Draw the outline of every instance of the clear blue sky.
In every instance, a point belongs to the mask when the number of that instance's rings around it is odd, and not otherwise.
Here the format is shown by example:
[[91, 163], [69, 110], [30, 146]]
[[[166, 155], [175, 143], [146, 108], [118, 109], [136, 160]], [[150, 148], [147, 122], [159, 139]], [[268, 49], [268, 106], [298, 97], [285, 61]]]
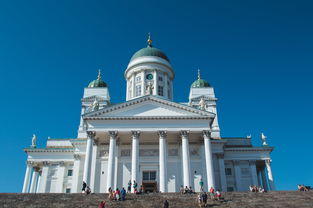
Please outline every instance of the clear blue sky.
[[218, 112], [222, 135], [237, 137], [252, 134], [254, 145], [261, 145], [260, 136], [262, 130], [268, 137], [268, 143], [276, 148], [272, 154], [274, 179], [278, 188], [282, 190], [295, 189], [298, 183], [313, 185], [312, 139], [313, 121], [313, 75], [313, 6], [311, 1], [162, 1], [11, 1], [0, 1], [0, 70], [1, 108], [0, 127], [1, 151], [0, 192], [21, 192], [25, 170], [26, 155], [22, 149], [30, 145], [32, 134], [36, 133], [39, 147], [43, 147], [48, 136], [55, 138], [75, 138], [80, 116], [80, 101], [83, 91], [90, 81], [96, 78], [98, 68], [103, 69], [103, 79], [108, 83], [113, 103], [123, 102], [125, 98], [125, 82], [123, 74], [132, 54], [146, 45], [147, 33], [151, 32], [154, 46], [163, 50], [169, 57], [176, 73], [174, 84], [174, 101], [187, 101], [190, 85], [197, 77], [197, 69], [201, 68], [202, 77], [206, 79], [214, 86], [218, 102]]

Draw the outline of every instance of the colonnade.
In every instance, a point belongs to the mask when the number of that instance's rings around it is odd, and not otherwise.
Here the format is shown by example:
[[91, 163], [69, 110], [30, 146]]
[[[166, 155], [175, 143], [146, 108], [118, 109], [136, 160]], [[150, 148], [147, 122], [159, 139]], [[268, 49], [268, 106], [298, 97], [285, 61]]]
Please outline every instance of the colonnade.
[[[167, 132], [163, 130], [158, 131], [159, 141], [159, 192], [168, 192], [167, 181]], [[183, 176], [183, 185], [188, 187], [194, 185], [191, 182], [190, 155], [189, 150], [189, 131], [183, 130], [180, 132], [182, 143], [182, 154]], [[114, 187], [115, 175], [116, 145], [116, 141], [118, 133], [117, 131], [109, 131], [109, 150], [107, 176], [107, 190]], [[131, 182], [135, 181], [138, 182], [139, 176], [139, 149], [140, 131], [136, 130], [131, 131], [132, 139], [131, 162], [132, 160], [131, 171]], [[210, 131], [203, 131], [203, 135], [205, 146], [205, 156], [207, 176], [207, 181], [208, 189], [211, 187], [215, 187], [214, 180], [213, 160], [212, 155], [212, 149], [210, 139]], [[87, 131], [88, 138], [87, 139], [87, 143], [85, 161], [83, 180], [89, 185], [91, 181], [91, 170], [90, 166], [92, 161], [92, 157], [93, 147], [92, 142], [95, 138], [96, 132], [94, 131]]]
[[[35, 163], [27, 161], [27, 163], [22, 193], [41, 193], [50, 192], [46, 190], [48, 178], [49, 168], [49, 163], [44, 161]], [[95, 184], [94, 171], [95, 171], [97, 148], [96, 131], [87, 131], [87, 141], [84, 168], [83, 171], [83, 180], [93, 189]], [[271, 160], [265, 160], [262, 167], [256, 167], [256, 160], [249, 160], [252, 183], [262, 185], [265, 190], [275, 190], [275, 186], [271, 166]], [[168, 146], [167, 141], [167, 132], [163, 130], [157, 131], [159, 138], [159, 192], [168, 192], [167, 159]], [[107, 185], [106, 190], [115, 187], [116, 178], [117, 146], [116, 142], [118, 134], [118, 131], [109, 131], [109, 149], [107, 175]], [[182, 165], [183, 175], [182, 182], [184, 187], [188, 187], [194, 185], [191, 176], [189, 142], [189, 131], [183, 130], [180, 133], [181, 139]], [[202, 131], [204, 145], [205, 167], [206, 173], [207, 189], [215, 186], [212, 148], [210, 131]], [[139, 181], [139, 149], [140, 131], [135, 130], [130, 132], [132, 136], [131, 165], [131, 181]], [[74, 154], [74, 165], [71, 193], [80, 192], [79, 170], [82, 162], [80, 155]], [[227, 184], [225, 170], [224, 153], [216, 153], [220, 175], [220, 184], [222, 191], [227, 191]], [[56, 192], [63, 192], [63, 183], [65, 171], [65, 166], [63, 161], [57, 163], [59, 164], [57, 175], [58, 179]], [[240, 190], [241, 172], [238, 161], [234, 161], [235, 176], [237, 183], [237, 190]], [[267, 178], [266, 172], [267, 169]]]

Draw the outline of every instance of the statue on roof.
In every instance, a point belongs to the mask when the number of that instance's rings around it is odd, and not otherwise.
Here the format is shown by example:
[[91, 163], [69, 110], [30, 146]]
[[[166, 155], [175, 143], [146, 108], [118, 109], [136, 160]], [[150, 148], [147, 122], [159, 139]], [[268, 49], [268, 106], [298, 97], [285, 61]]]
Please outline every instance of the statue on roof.
[[199, 103], [200, 110], [206, 110], [206, 102], [203, 97], [202, 97]]
[[96, 97], [92, 105], [92, 110], [94, 111], [99, 110], [99, 103], [97, 99]]
[[153, 82], [152, 84], [151, 82], [147, 84], [146, 87], [146, 95], [152, 95], [153, 93], [153, 88], [154, 90]]
[[267, 138], [263, 133], [262, 131], [261, 137], [262, 141], [262, 145], [265, 146], [267, 146], [268, 145], [266, 141], [266, 137]]
[[36, 148], [36, 136], [37, 135], [33, 134], [32, 141], [32, 145], [31, 146], [32, 148]]

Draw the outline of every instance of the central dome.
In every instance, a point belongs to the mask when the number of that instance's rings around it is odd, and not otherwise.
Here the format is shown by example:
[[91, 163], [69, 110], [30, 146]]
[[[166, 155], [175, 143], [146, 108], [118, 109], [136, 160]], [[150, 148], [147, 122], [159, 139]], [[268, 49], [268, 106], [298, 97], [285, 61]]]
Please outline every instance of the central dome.
[[165, 53], [160, 50], [160, 49], [152, 47], [152, 45], [149, 45], [145, 48], [143, 48], [136, 52], [132, 57], [130, 61], [131, 61], [137, 58], [147, 56], [154, 56], [162, 58], [168, 61], [169, 63], [169, 60], [167, 56], [166, 57]]
[[150, 33], [148, 33], [148, 41], [147, 39], [148, 46], [145, 48], [143, 48], [136, 52], [132, 57], [130, 61], [132, 61], [137, 58], [147, 56], [152, 56], [159, 57], [168, 61], [169, 63], [169, 60], [165, 53], [163, 52], [159, 49], [152, 46], [152, 40], [150, 38]]

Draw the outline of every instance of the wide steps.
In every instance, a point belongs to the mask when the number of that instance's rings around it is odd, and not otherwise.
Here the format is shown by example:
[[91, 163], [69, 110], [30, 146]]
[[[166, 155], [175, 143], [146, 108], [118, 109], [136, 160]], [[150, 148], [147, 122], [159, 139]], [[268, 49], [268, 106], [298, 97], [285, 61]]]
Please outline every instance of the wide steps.
[[[169, 201], [170, 208], [191, 208], [198, 207], [197, 194], [190, 194], [182, 195], [178, 193], [169, 193], [163, 194], [157, 193], [138, 195], [128, 194], [125, 201], [108, 201], [108, 194], [93, 194], [89, 195], [81, 194], [32, 194], [4, 193], [0, 195], [0, 207], [7, 208], [15, 207], [18, 208], [39, 208], [43, 207], [48, 208], [63, 208], [85, 207], [94, 208], [99, 207], [100, 201], [104, 200], [106, 203], [106, 207], [113, 208], [162, 208], [163, 204], [166, 199]], [[221, 202], [209, 200], [208, 207], [229, 208], [280, 208], [293, 208], [297, 207], [306, 208], [313, 208], [313, 192], [280, 191], [272, 191], [274, 192], [263, 193], [233, 192], [223, 193], [225, 200]]]

